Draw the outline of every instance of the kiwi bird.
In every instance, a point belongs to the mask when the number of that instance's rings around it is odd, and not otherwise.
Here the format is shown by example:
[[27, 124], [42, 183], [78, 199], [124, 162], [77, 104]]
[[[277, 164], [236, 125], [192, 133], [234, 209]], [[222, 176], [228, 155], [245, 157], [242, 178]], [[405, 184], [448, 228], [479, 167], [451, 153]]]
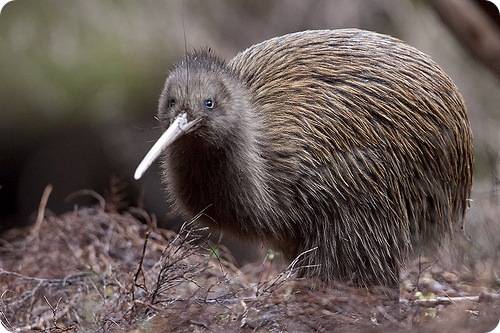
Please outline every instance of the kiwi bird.
[[354, 29], [297, 32], [272, 39], [251, 46], [226, 63], [209, 50], [191, 52], [170, 71], [159, 101], [159, 118], [166, 130], [139, 167], [135, 175], [138, 179], [160, 152], [163, 157], [162, 176], [173, 205], [184, 217], [192, 217], [202, 211], [208, 224], [246, 239], [262, 241], [279, 250], [290, 260], [311, 249], [316, 249], [303, 257], [302, 263], [308, 266], [300, 274], [326, 282], [349, 281], [359, 285], [396, 285], [399, 280], [399, 271], [405, 260], [419, 245], [433, 243], [461, 226], [471, 189], [473, 155], [471, 131], [463, 100], [454, 83], [430, 57], [397, 39], [382, 34]]

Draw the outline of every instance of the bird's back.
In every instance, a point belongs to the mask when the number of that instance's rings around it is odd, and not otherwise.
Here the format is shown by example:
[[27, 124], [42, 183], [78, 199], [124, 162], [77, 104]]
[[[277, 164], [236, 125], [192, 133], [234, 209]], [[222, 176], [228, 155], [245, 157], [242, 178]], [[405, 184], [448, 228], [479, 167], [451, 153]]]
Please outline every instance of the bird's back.
[[[276, 191], [283, 191], [293, 202], [305, 192], [304, 205], [310, 205], [319, 215], [323, 206], [325, 212], [331, 213], [332, 205], [338, 207], [339, 214], [362, 207], [368, 212], [370, 205], [388, 212], [398, 210], [391, 218], [400, 220], [383, 223], [400, 224], [408, 232], [393, 236], [408, 244], [411, 238], [424, 234], [439, 234], [450, 229], [454, 220], [461, 219], [470, 190], [472, 170], [472, 149], [471, 136], [463, 100], [451, 80], [430, 57], [394, 38], [376, 33], [354, 29], [299, 32], [271, 39], [255, 45], [235, 56], [228, 64], [247, 86], [253, 97], [253, 102], [263, 122], [264, 134], [267, 138], [267, 157], [274, 172]], [[372, 218], [360, 215], [359, 220]], [[450, 202], [449, 207], [443, 207], [444, 202]]]
[[[234, 57], [228, 64], [248, 87], [263, 116], [275, 129], [279, 123], [287, 122], [285, 128], [293, 128], [294, 123], [309, 122], [312, 128], [320, 128], [322, 124], [334, 122], [338, 131], [348, 131], [354, 141], [362, 140], [364, 136], [374, 135], [380, 130], [389, 127], [403, 134], [408, 130], [405, 125], [415, 120], [433, 129], [433, 124], [467, 120], [464, 103], [452, 81], [430, 57], [414, 48], [392, 37], [358, 29], [341, 29], [298, 32], [274, 38], [252, 46]], [[339, 148], [357, 142], [338, 142]], [[370, 127], [363, 126], [366, 121], [372, 122]], [[301, 130], [294, 133], [305, 133], [301, 124]]]

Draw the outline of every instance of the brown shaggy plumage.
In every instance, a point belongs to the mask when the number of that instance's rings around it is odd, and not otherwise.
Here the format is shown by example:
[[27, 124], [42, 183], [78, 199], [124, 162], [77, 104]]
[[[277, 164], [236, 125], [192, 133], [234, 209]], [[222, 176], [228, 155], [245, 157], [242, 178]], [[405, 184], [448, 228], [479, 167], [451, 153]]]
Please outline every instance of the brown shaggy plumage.
[[[166, 125], [181, 111], [187, 112], [190, 118], [202, 118], [199, 128], [176, 141], [167, 149], [164, 158], [164, 179], [174, 204], [187, 218], [204, 210], [207, 223], [248, 239], [263, 240], [282, 251], [290, 259], [304, 251], [317, 247], [315, 252], [305, 258], [305, 262], [315, 266], [302, 271], [306, 275], [319, 277], [322, 281], [349, 280], [362, 285], [378, 284], [393, 285], [398, 281], [399, 267], [415, 245], [448, 234], [461, 225], [471, 187], [473, 154], [471, 132], [462, 97], [449, 77], [428, 56], [396, 39], [381, 34], [353, 29], [300, 32], [274, 38], [253, 46], [237, 55], [227, 64], [208, 51], [193, 52], [171, 71], [160, 100], [159, 117]], [[207, 98], [213, 99], [216, 107], [207, 110], [202, 103]]]

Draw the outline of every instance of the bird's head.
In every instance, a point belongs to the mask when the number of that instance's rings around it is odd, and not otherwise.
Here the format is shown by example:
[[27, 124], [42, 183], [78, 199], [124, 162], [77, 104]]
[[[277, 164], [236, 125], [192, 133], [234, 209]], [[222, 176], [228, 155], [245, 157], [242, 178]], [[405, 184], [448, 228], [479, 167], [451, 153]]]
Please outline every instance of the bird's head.
[[135, 176], [137, 180], [160, 153], [172, 144], [183, 144], [181, 138], [188, 138], [201, 141], [205, 144], [217, 148], [231, 143], [231, 137], [237, 137], [241, 129], [249, 126], [248, 112], [250, 108], [250, 99], [243, 85], [226, 63], [209, 51], [198, 51], [186, 55], [185, 59], [175, 66], [167, 78], [159, 102], [158, 117], [165, 131], [146, 156], [136, 172]]

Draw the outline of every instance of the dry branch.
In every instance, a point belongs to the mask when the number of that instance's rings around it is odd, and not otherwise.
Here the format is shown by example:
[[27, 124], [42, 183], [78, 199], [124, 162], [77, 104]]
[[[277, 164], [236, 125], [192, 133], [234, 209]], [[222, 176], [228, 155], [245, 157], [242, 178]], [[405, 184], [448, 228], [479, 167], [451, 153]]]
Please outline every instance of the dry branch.
[[427, 299], [421, 299], [415, 300], [415, 303], [426, 307], [434, 307], [438, 305], [446, 305], [461, 302], [478, 302], [480, 298], [479, 296], [464, 296], [460, 297], [438, 297]]
[[488, 16], [481, 10], [477, 4], [472, 1], [466, 0], [432, 0], [428, 2], [444, 23], [469, 52], [486, 66], [500, 79], [500, 30]]
[[67, 202], [71, 201], [78, 197], [83, 196], [89, 196], [97, 200], [99, 203], [100, 208], [104, 210], [106, 206], [106, 202], [103, 196], [96, 192], [92, 190], [87, 189], [83, 189], [72, 193], [67, 196], [65, 200]]
[[45, 216], [45, 211], [48, 201], [48, 199], [54, 187], [50, 184], [48, 184], [45, 188], [42, 195], [39, 205], [36, 220], [34, 225], [32, 229], [32, 235], [35, 236], [37, 235], [40, 229], [42, 223]]
[[481, 295], [473, 296], [448, 297], [443, 296], [426, 299], [419, 299], [415, 300], [416, 304], [427, 307], [434, 307], [438, 305], [446, 305], [463, 302], [475, 302], [495, 300], [500, 300], [500, 294], [496, 293], [482, 293]]

